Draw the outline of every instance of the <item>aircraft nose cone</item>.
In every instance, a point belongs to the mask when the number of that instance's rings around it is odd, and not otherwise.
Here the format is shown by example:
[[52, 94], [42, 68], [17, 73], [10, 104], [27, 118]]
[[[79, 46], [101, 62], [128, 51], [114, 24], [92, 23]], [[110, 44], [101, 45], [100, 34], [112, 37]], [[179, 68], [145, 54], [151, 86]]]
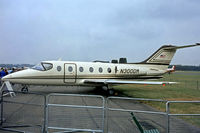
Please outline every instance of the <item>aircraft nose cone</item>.
[[13, 77], [11, 75], [7, 75], [5, 76], [0, 80], [5, 81], [7, 81], [11, 78]]

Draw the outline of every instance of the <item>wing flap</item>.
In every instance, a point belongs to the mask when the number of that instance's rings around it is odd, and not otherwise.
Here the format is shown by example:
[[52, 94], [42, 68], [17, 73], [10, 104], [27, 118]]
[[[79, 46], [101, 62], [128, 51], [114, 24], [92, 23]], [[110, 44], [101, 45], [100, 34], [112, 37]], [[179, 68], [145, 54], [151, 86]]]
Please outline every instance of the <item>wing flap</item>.
[[111, 84], [137, 84], [152, 85], [164, 85], [173, 84], [177, 84], [177, 82], [171, 82], [155, 81], [141, 81], [125, 80], [120, 80], [114, 79], [116, 80], [112, 79], [91, 79], [89, 80], [84, 80], [84, 83], [89, 84], [102, 84], [106, 85]]
[[103, 79], [90, 79], [86, 80], [83, 80], [83, 83], [88, 84], [106, 84], [105, 81], [107, 80]]

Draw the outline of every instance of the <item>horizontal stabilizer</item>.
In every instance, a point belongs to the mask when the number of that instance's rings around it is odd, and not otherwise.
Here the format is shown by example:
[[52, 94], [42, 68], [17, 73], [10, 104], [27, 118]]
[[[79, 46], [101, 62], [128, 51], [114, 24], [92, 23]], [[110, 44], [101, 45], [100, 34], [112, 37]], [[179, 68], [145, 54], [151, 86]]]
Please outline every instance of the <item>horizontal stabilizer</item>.
[[178, 49], [191, 47], [200, 46], [200, 43], [195, 43], [197, 44], [189, 45], [179, 46], [175, 46], [164, 48], [167, 49]]

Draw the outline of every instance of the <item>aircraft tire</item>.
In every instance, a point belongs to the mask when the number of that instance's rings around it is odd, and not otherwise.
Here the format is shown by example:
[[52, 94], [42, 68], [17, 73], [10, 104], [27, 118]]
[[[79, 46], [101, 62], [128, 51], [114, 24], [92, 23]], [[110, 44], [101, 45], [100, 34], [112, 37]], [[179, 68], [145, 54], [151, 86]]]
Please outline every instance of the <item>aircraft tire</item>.
[[24, 86], [21, 90], [22, 93], [28, 93], [28, 87], [26, 86]]
[[110, 95], [114, 95], [115, 92], [114, 89], [108, 89], [108, 94]]

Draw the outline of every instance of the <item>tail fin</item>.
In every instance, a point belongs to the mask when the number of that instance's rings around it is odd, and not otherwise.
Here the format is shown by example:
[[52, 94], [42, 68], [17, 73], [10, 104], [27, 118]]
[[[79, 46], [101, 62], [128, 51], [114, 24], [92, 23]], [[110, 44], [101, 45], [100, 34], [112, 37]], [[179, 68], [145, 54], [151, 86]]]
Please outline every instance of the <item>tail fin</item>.
[[144, 61], [140, 63], [147, 64], [152, 64], [165, 65], [169, 65], [177, 49], [185, 48], [189, 47], [200, 46], [200, 43], [197, 43], [193, 45], [177, 46], [169, 45], [165, 45], [160, 48], [147, 59]]

